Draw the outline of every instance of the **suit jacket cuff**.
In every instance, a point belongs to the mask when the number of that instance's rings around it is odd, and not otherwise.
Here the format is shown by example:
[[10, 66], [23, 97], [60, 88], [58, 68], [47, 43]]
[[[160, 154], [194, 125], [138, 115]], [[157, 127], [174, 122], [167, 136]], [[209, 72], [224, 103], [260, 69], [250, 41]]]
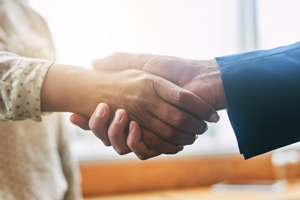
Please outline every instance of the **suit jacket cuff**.
[[240, 152], [246, 159], [299, 141], [300, 135], [300, 125], [299, 121], [300, 111], [300, 42], [294, 44], [269, 50], [256, 51], [228, 56], [218, 57], [216, 59], [220, 67], [221, 74], [228, 105], [228, 114], [236, 136], [239, 146]]

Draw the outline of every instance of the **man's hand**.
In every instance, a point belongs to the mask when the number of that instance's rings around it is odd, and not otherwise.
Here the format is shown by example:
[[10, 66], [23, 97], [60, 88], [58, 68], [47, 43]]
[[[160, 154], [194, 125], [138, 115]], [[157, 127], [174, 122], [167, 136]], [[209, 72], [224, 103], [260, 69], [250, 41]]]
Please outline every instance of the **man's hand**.
[[145, 54], [117, 53], [115, 53], [107, 57], [93, 61], [92, 65], [94, 69], [109, 70], [137, 69], [146, 71], [166, 79], [181, 87], [186, 89], [194, 93], [214, 107], [216, 110], [227, 109], [227, 104], [219, 68], [217, 61], [215, 59], [207, 60], [191, 60], [174, 57], [157, 55]]

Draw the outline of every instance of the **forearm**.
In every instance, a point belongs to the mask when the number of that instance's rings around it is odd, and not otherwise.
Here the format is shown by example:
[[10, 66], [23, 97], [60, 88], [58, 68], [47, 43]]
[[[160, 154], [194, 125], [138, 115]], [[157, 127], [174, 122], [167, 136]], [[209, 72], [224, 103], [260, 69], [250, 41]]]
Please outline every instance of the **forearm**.
[[101, 72], [86, 68], [68, 65], [60, 64], [54, 64], [48, 71], [46, 75], [42, 86], [41, 93], [41, 107], [42, 111], [48, 111], [52, 112], [56, 111], [63, 112], [73, 112], [81, 114], [88, 117], [91, 115], [96, 107], [97, 103], [94, 97], [98, 81], [97, 80], [101, 79]]

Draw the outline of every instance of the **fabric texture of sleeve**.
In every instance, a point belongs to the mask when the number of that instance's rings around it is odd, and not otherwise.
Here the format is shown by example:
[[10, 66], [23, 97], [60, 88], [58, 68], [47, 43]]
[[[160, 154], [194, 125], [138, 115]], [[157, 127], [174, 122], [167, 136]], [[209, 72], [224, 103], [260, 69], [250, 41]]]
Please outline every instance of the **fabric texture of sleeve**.
[[299, 121], [300, 111], [300, 42], [294, 44], [269, 50], [263, 50], [221, 57], [217, 57], [216, 59], [220, 67], [221, 74], [228, 106], [228, 114], [237, 139], [240, 151], [246, 159], [299, 141], [300, 137], [300, 125]]
[[21, 57], [15, 54], [7, 52], [0, 51], [0, 111], [0, 120], [23, 120], [29, 118], [36, 121], [41, 121], [41, 108], [40, 93], [44, 77], [48, 69], [54, 62], [46, 60], [40, 59], [29, 58]]

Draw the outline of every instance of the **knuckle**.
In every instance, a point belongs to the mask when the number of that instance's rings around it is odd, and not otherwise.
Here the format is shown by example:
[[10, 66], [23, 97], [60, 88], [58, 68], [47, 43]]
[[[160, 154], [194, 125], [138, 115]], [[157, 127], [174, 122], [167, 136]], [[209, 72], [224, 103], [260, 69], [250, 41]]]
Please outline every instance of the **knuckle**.
[[176, 88], [172, 89], [172, 91], [173, 99], [177, 102], [178, 102], [179, 105], [182, 105], [185, 101], [187, 94], [186, 92], [179, 88]]
[[[135, 80], [137, 85], [141, 87], [139, 88], [150, 87], [148, 86], [153, 86], [153, 84], [154, 76], [150, 74], [140, 74], [140, 72], [136, 72], [136, 76]], [[140, 92], [144, 92], [146, 91], [142, 91]]]
[[145, 98], [146, 97], [142, 94], [144, 93], [138, 92], [136, 94], [136, 100], [139, 101], [143, 101]]
[[140, 79], [142, 83], [148, 84], [152, 84], [155, 80], [155, 77], [153, 75], [149, 74], [143, 74]]
[[106, 125], [107, 122], [101, 118], [103, 117], [101, 116], [99, 116], [93, 115], [90, 121], [89, 122], [89, 128], [94, 132], [96, 132]]
[[115, 131], [109, 131], [108, 134], [109, 138], [113, 139], [117, 139], [120, 135], [120, 133]]
[[128, 139], [126, 142], [127, 146], [131, 149], [135, 149], [136, 145], [135, 141], [132, 139]]
[[173, 120], [175, 124], [178, 128], [184, 128], [186, 125], [186, 118], [181, 114], [177, 112], [177, 114], [176, 112], [173, 116]]
[[159, 91], [162, 90], [163, 87], [165, 87], [165, 80], [163, 78], [159, 77], [157, 77], [151, 74], [146, 74], [148, 75], [145, 75], [148, 81], [148, 84], [152, 86], [155, 91]]
[[167, 127], [166, 129], [165, 127], [163, 134], [164, 132], [164, 138], [169, 141], [172, 142], [176, 141], [177, 137], [176, 137], [178, 134], [178, 130], [174, 129], [176, 128], [171, 127]]

